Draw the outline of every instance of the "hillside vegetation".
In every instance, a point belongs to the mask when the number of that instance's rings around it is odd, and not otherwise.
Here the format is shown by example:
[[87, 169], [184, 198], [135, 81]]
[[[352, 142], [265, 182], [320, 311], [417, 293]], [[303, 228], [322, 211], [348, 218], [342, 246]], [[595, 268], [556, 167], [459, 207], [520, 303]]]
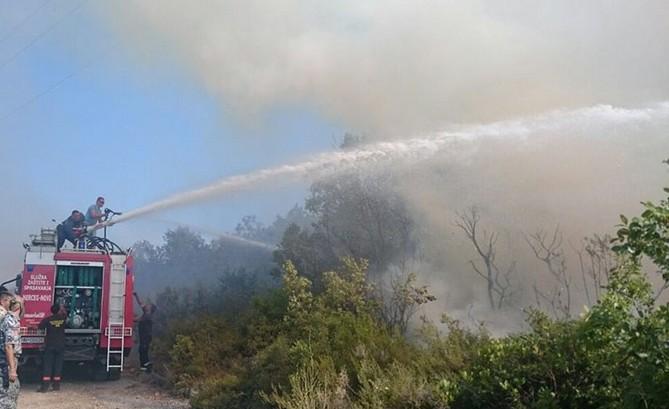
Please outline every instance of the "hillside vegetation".
[[[439, 323], [417, 317], [421, 306], [434, 300], [429, 288], [417, 284], [414, 274], [394, 279], [390, 288], [382, 289], [371, 276], [413, 249], [409, 236], [394, 235], [395, 240], [380, 248], [367, 247], [361, 257], [329, 255], [325, 263], [316, 257], [322, 249], [318, 244], [328, 235], [316, 221], [312, 229], [288, 228], [274, 259], [282, 264], [277, 279], [264, 286], [255, 285], [249, 275], [227, 272], [215, 286], [163, 291], [157, 299], [160, 313], [156, 329], [158, 367], [178, 391], [190, 397], [193, 408], [279, 408], [283, 409], [332, 408], [667, 408], [669, 400], [669, 307], [660, 301], [641, 265], [654, 267], [665, 284], [669, 282], [669, 198], [656, 203], [645, 202], [643, 214], [629, 218], [623, 216], [612, 245], [615, 262], [591, 307], [576, 318], [530, 307], [525, 311], [529, 330], [501, 337], [492, 336], [483, 327], [469, 328], [445, 314]], [[311, 205], [326, 208], [334, 223], [338, 210], [321, 193]], [[296, 263], [288, 256], [286, 239], [291, 241]], [[390, 199], [384, 203], [385, 209], [402, 209]], [[367, 260], [369, 255], [383, 255], [370, 264]], [[332, 229], [350, 227], [327, 225]]]

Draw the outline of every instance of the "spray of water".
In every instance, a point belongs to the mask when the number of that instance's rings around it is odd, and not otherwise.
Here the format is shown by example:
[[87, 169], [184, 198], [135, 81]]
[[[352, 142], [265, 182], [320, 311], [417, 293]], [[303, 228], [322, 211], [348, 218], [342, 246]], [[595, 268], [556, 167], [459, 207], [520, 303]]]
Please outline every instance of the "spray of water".
[[219, 238], [245, 245], [254, 247], [265, 250], [270, 252], [276, 250], [276, 246], [255, 240], [245, 238], [240, 236], [210, 228], [197, 225], [189, 224], [174, 220], [171, 220], [163, 218], [152, 218], [152, 220], [163, 223], [171, 224], [187, 228], [191, 230], [203, 233], [207, 235]]
[[202, 231], [216, 236], [223, 239], [236, 242], [240, 244], [251, 246], [271, 252], [277, 249], [276, 246], [254, 240], [248, 239], [232, 234], [219, 232], [215, 233], [209, 230], [202, 229]]
[[461, 156], [468, 146], [472, 146], [474, 142], [481, 142], [494, 139], [502, 139], [511, 143], [520, 143], [540, 135], [561, 133], [577, 130], [581, 131], [595, 130], [604, 127], [617, 127], [646, 123], [669, 119], [669, 101], [641, 108], [621, 108], [608, 105], [598, 105], [582, 109], [554, 111], [543, 115], [482, 125], [452, 127], [446, 131], [429, 135], [394, 141], [371, 144], [354, 150], [323, 153], [301, 162], [264, 169], [245, 174], [227, 177], [206, 186], [174, 195], [128, 212], [115, 220], [110, 224], [118, 223], [166, 210], [257, 187], [263, 184], [302, 178], [315, 178], [357, 165], [376, 164], [399, 160], [414, 162], [427, 159], [435, 155], [446, 155]]

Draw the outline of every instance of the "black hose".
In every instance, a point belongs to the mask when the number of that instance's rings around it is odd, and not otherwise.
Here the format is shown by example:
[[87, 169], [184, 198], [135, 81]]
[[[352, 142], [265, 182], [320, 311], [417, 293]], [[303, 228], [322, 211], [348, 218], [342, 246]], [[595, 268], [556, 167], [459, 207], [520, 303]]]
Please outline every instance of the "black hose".
[[16, 275], [18, 276], [13, 279], [9, 280], [2, 283], [0, 283], [0, 287], [4, 287], [7, 284], [17, 281], [19, 278], [20, 280], [20, 276]]

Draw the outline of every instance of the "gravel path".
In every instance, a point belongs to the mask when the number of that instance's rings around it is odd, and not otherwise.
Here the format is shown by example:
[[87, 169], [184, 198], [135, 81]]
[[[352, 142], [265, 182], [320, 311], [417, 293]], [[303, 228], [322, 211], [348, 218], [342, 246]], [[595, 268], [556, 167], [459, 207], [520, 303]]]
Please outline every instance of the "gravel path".
[[38, 384], [33, 383], [23, 384], [19, 397], [18, 408], [64, 409], [186, 409], [190, 407], [186, 401], [169, 396], [165, 391], [151, 384], [151, 378], [146, 375], [125, 371], [121, 379], [117, 381], [97, 382], [78, 380], [68, 382], [64, 381], [59, 392], [37, 393]]

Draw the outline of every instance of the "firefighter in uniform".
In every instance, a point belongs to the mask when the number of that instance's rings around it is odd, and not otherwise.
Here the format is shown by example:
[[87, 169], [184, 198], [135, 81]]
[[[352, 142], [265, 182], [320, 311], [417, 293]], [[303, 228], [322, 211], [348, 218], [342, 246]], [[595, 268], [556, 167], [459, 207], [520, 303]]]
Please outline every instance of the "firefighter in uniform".
[[18, 362], [21, 352], [20, 325], [20, 318], [22, 314], [23, 307], [20, 299], [16, 299], [9, 293], [2, 293], [0, 296], [0, 303], [6, 312], [0, 323], [0, 376], [2, 379], [2, 385], [0, 385], [0, 409], [16, 409], [18, 397], [20, 389], [20, 384], [17, 373]]
[[43, 319], [40, 323], [38, 327], [46, 330], [46, 336], [45, 340], [46, 344], [43, 356], [43, 369], [42, 382], [38, 392], [48, 392], [50, 382], [54, 391], [60, 390], [61, 376], [64, 358], [65, 344], [65, 332], [66, 314], [60, 305], [54, 304], [51, 308], [52, 315]]

